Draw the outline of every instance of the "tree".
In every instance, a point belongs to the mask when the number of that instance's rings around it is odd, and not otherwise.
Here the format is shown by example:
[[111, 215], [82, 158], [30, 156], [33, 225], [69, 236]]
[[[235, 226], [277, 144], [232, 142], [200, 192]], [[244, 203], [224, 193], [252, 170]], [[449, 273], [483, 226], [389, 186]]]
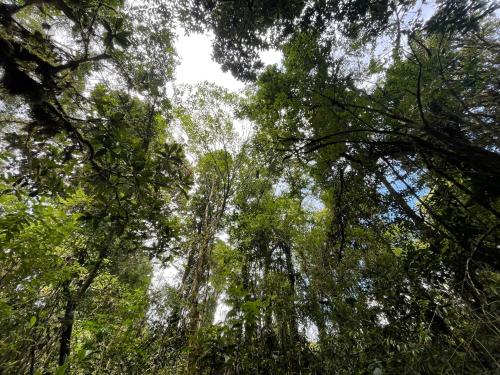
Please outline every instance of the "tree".
[[[117, 272], [134, 257], [137, 267], [152, 258], [168, 258], [170, 242], [177, 234], [177, 221], [171, 211], [190, 184], [190, 171], [185, 162], [182, 146], [166, 140], [167, 104], [162, 85], [169, 76], [151, 67], [161, 68], [173, 63], [171, 49], [162, 57], [140, 49], [127, 53], [127, 45], [145, 40], [145, 28], [134, 30], [137, 8], [127, 17], [123, 2], [27, 2], [20, 6], [2, 4], [2, 83], [7, 111], [2, 121], [7, 127], [4, 159], [7, 172], [4, 177], [9, 205], [17, 195], [20, 209], [11, 215], [2, 211], [5, 226], [6, 251], [4, 259], [7, 271], [2, 292], [6, 310], [22, 308], [21, 319], [27, 318], [38, 334], [31, 339], [14, 341], [31, 353], [27, 358], [22, 351], [5, 348], [6, 371], [47, 371], [59, 366], [57, 371], [68, 372], [71, 363], [85, 368], [86, 352], [96, 350], [88, 338], [100, 330], [80, 326], [88, 319], [99, 320], [89, 308], [96, 302], [96, 291], [104, 280], [129, 275], [131, 288], [135, 284], [140, 288], [136, 319], [143, 319], [146, 312], [145, 296], [149, 277], [134, 281], [130, 271]], [[101, 83], [87, 87], [89, 74], [96, 74], [106, 61], [114, 64], [123, 83], [113, 90]], [[37, 252], [36, 235], [62, 224], [59, 237], [48, 237], [54, 243], [39, 244], [42, 250]], [[157, 48], [170, 47], [170, 35], [161, 27], [150, 46]], [[62, 47], [48, 31], [53, 27], [68, 34], [69, 44]], [[24, 288], [24, 282], [31, 298], [21, 304], [13, 292], [17, 286]], [[8, 325], [10, 337], [15, 337], [25, 330], [14, 318]], [[30, 211], [29, 207], [41, 207], [31, 220], [21, 218]], [[127, 280], [113, 285], [117, 290], [127, 290]], [[137, 70], [127, 70], [123, 64], [136, 61]], [[40, 264], [29, 261], [34, 251]], [[16, 105], [24, 105], [28, 111], [19, 110]], [[145, 99], [137, 99], [135, 93], [140, 93]], [[117, 320], [124, 316], [117, 310]], [[78, 351], [72, 350], [72, 343], [76, 344]], [[113, 363], [109, 368], [120, 368]]]
[[208, 28], [215, 33], [215, 41], [213, 47], [215, 60], [220, 63], [223, 69], [231, 71], [237, 77], [248, 80], [254, 80], [263, 64], [259, 58], [259, 51], [278, 46], [302, 31], [314, 31], [331, 35], [337, 29], [349, 38], [355, 39], [360, 36], [373, 37], [389, 28], [391, 16], [408, 8], [416, 2], [412, 0], [399, 0], [379, 2], [372, 2], [360, 0], [340, 1], [336, 0], [307, 2], [298, 0], [290, 1], [237, 1], [233, 2], [193, 0], [180, 2], [180, 16], [190, 29], [198, 32]]
[[[182, 209], [181, 255], [185, 263], [179, 287], [173, 293], [173, 303], [166, 319], [167, 323], [164, 335], [173, 339], [177, 346], [174, 351], [185, 344], [188, 354], [181, 366], [185, 368], [186, 374], [199, 372], [200, 348], [198, 340], [200, 330], [211, 324], [218, 299], [218, 293], [210, 283], [212, 256], [214, 250], [219, 242], [218, 238], [225, 229], [226, 221], [244, 153], [244, 138], [235, 130], [234, 113], [237, 102], [237, 96], [213, 85], [205, 83], [197, 87], [183, 87], [177, 94], [175, 112], [179, 127], [178, 131], [186, 141], [186, 149], [193, 161], [194, 188]], [[172, 359], [179, 364], [181, 358]]]
[[[491, 15], [498, 6], [491, 1], [447, 0], [434, 3], [411, 1], [182, 1], [128, 2], [113, 0], [0, 1], [0, 166], [0, 373], [221, 374], [302, 374], [497, 373], [499, 368], [498, 291], [500, 212], [498, 121], [498, 23]], [[232, 93], [208, 82], [195, 86], [172, 85], [175, 63], [174, 30], [179, 20], [190, 30], [211, 30], [214, 34], [214, 58], [248, 84], [244, 92]], [[258, 51], [277, 47], [284, 55], [281, 63], [262, 69]]]

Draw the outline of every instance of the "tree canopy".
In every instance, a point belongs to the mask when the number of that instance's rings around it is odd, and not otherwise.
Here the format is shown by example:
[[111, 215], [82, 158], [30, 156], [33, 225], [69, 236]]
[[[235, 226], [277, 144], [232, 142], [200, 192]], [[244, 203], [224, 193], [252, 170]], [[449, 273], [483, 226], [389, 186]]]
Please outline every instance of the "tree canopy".
[[[500, 369], [499, 292], [500, 207], [499, 30], [497, 2], [484, 0], [287, 1], [153, 0], [0, 0], [0, 374], [423, 374], [496, 374]], [[214, 60], [247, 85], [238, 93], [212, 82], [180, 86], [175, 79], [177, 34], [183, 32], [212, 34]], [[276, 49], [282, 56], [280, 63], [265, 66], [261, 51]]]

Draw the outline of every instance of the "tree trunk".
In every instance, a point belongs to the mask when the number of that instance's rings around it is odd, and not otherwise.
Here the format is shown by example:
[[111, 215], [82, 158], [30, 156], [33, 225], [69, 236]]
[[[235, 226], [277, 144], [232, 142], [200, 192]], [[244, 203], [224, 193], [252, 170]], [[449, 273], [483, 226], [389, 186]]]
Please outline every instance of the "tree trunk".
[[[58, 363], [60, 367], [65, 364], [70, 354], [71, 346], [71, 339], [73, 326], [74, 322], [74, 318], [75, 310], [76, 306], [71, 295], [70, 296], [69, 286], [65, 288], [67, 288], [67, 301], [61, 329], [59, 359]], [[69, 366], [67, 370], [69, 372]]]

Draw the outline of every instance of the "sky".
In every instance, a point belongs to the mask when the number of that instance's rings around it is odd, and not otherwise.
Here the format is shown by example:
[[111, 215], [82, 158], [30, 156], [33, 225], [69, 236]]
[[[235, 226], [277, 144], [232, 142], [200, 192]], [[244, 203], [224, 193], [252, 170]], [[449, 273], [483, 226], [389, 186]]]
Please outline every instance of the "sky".
[[181, 62], [176, 71], [176, 83], [183, 84], [195, 84], [205, 81], [213, 82], [228, 89], [235, 91], [242, 89], [244, 85], [238, 81], [228, 72], [224, 73], [218, 64], [211, 59], [211, 37], [207, 34], [193, 34], [188, 36], [180, 34], [176, 44], [176, 48]]
[[[179, 36], [176, 44], [176, 48], [181, 62], [176, 71], [176, 84], [196, 84], [205, 81], [209, 81], [232, 91], [238, 91], [244, 89], [244, 84], [236, 79], [228, 72], [223, 72], [219, 65], [211, 57], [212, 50], [211, 43], [213, 37], [210, 33], [202, 34], [192, 34], [188, 36], [183, 34], [183, 32], [179, 32]], [[278, 64], [281, 60], [281, 52], [275, 50], [267, 51], [261, 53], [261, 58], [265, 64]]]

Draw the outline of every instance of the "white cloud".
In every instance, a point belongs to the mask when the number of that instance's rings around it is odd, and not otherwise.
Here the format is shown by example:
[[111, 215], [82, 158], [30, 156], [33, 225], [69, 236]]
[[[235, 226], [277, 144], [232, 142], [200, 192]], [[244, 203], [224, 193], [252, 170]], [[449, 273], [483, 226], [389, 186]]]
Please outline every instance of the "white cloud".
[[188, 36], [180, 34], [176, 43], [176, 48], [181, 61], [176, 71], [176, 84], [196, 84], [205, 81], [213, 82], [232, 91], [237, 91], [244, 88], [244, 84], [236, 79], [228, 72], [223, 72], [218, 64], [211, 58], [211, 36], [208, 34], [192, 34]]
[[[176, 84], [196, 84], [205, 81], [216, 83], [218, 85], [233, 91], [238, 91], [244, 88], [244, 83], [236, 79], [228, 72], [223, 72], [219, 64], [212, 59], [212, 44], [213, 36], [211, 33], [186, 35], [179, 29], [178, 34], [179, 36], [176, 43], [176, 47], [180, 60], [180, 64], [176, 70]], [[282, 52], [275, 50], [262, 51], [260, 55], [262, 60], [266, 65], [279, 64], [282, 59]]]
[[268, 65], [279, 64], [282, 60], [283, 56], [282, 52], [274, 49], [270, 50], [268, 50], [260, 52], [260, 57], [264, 64]]

